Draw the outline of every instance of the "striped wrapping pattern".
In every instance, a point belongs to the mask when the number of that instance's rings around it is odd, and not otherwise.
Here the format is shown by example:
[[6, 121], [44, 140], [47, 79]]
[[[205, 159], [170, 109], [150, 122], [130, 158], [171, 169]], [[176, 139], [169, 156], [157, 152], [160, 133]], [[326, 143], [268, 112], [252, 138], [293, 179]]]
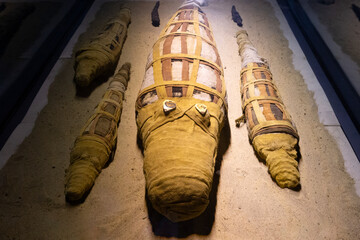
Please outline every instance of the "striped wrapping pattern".
[[108, 89], [103, 97], [103, 100], [99, 104], [94, 115], [90, 118], [82, 132], [82, 136], [95, 136], [103, 140], [109, 146], [111, 146], [116, 137], [117, 133], [117, 126], [122, 110], [123, 92], [120, 92], [119, 89]]
[[153, 51], [149, 56], [144, 79], [137, 101], [137, 110], [160, 99], [172, 97], [191, 97], [215, 103], [224, 108], [225, 101], [225, 89], [223, 69], [210, 26], [206, 15], [195, 5], [189, 5], [181, 8], [175, 13], [161, 33], [156, 43], [154, 44]]
[[271, 73], [268, 67], [265, 63], [255, 63], [253, 62], [246, 65], [241, 72], [241, 88], [242, 108], [246, 118], [249, 135], [251, 141], [258, 135], [269, 133], [286, 133], [298, 138], [297, 130], [288, 112], [287, 112], [276, 87], [273, 82]]

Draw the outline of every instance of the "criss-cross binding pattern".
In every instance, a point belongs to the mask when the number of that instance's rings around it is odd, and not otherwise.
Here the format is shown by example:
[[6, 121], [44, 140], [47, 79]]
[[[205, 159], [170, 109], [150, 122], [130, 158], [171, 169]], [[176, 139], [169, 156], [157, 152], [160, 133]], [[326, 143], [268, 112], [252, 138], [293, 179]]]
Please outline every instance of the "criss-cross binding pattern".
[[[153, 51], [150, 55], [146, 68], [145, 81], [147, 84], [143, 85], [138, 97], [137, 104], [137, 109], [154, 102], [159, 99], [175, 97], [192, 97], [216, 103], [221, 107], [226, 107], [224, 75], [221, 62], [210, 26], [206, 16], [196, 5], [185, 5], [176, 12], [162, 31], [158, 39], [153, 46]], [[213, 82], [201, 77], [206, 75], [215, 80]]]

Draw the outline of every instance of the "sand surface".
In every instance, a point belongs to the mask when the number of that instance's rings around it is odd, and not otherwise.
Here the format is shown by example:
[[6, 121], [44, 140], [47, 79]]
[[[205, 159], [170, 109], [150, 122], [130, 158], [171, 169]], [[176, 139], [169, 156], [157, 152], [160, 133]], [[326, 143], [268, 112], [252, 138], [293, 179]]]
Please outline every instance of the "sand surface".
[[[357, 239], [360, 234], [360, 200], [355, 192], [354, 183], [344, 169], [344, 161], [335, 142], [319, 120], [316, 104], [302, 77], [292, 64], [292, 52], [288, 47], [288, 42], [282, 33], [270, 3], [262, 0], [244, 1], [211, 1], [208, 6], [203, 8], [211, 23], [224, 68], [229, 104], [229, 128], [222, 137], [210, 206], [202, 216], [189, 222], [173, 224], [150, 209], [145, 199], [145, 181], [142, 170], [143, 156], [137, 144], [134, 104], [143, 78], [147, 56], [162, 28], [179, 6], [178, 2], [162, 1], [159, 10], [161, 24], [159, 28], [151, 26], [150, 13], [155, 2], [130, 2], [125, 4], [132, 9], [132, 20], [119, 64], [131, 61], [132, 69], [121, 121], [119, 126], [117, 148], [114, 160], [102, 172], [84, 203], [74, 206], [67, 204], [64, 197], [64, 175], [69, 163], [69, 153], [75, 139], [109, 84], [104, 83], [95, 88], [88, 97], [77, 97], [73, 80], [73, 59], [60, 59], [62, 66], [49, 90], [48, 103], [38, 116], [34, 129], [0, 172], [0, 239], [154, 239], [172, 236], [194, 239]], [[302, 157], [300, 161], [301, 190], [295, 191], [280, 188], [272, 181], [265, 165], [257, 159], [248, 140], [246, 127], [235, 128], [234, 120], [241, 115], [239, 84], [241, 62], [237, 52], [235, 34], [239, 29], [231, 19], [230, 11], [233, 3], [239, 11], [251, 39], [261, 55], [267, 59], [284, 102], [298, 127]], [[110, 2], [104, 4], [96, 15], [96, 22], [91, 23], [88, 30], [79, 39], [74, 50], [100, 29], [103, 23], [119, 9], [120, 3]]]

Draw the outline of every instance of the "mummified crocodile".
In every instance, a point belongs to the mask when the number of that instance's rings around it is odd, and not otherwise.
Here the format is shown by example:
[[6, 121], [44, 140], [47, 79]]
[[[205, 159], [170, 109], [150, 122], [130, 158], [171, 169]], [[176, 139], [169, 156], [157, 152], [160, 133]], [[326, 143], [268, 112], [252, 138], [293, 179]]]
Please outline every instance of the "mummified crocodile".
[[144, 79], [136, 104], [136, 118], [139, 134], [142, 140], [144, 149], [144, 170], [148, 197], [153, 207], [159, 212], [174, 222], [189, 220], [201, 214], [209, 204], [209, 195], [212, 185], [214, 168], [219, 139], [219, 135], [223, 125], [227, 106], [223, 70], [221, 62], [210, 25], [206, 16], [199, 6], [204, 1], [185, 1], [163, 29], [148, 58]]
[[127, 30], [131, 20], [131, 11], [127, 8], [121, 8], [116, 16], [108, 21], [101, 32], [97, 36], [93, 38], [75, 53], [75, 64], [74, 62], [75, 75], [74, 79], [76, 84], [80, 87], [87, 87], [100, 76], [105, 75], [114, 71], [118, 62], [127, 34]]
[[259, 56], [252, 43], [251, 43], [245, 30], [240, 30], [237, 34], [237, 42], [239, 46], [239, 53], [242, 59], [241, 82], [241, 86], [242, 108], [244, 113], [243, 118], [247, 123], [250, 141], [258, 155], [265, 161], [271, 175], [280, 187], [285, 188], [295, 188], [299, 185], [300, 179], [297, 157], [298, 141], [299, 137], [295, 125], [285, 107], [278, 90], [273, 81], [269, 67], [265, 59]]
[[66, 178], [65, 191], [66, 199], [71, 202], [75, 202], [83, 199], [86, 194], [94, 184], [96, 178], [100, 173], [102, 169], [114, 153], [116, 145], [117, 133], [117, 126], [120, 122], [123, 104], [124, 95], [130, 76], [130, 64], [126, 63], [121, 68], [110, 80], [109, 86], [100, 102], [96, 108], [94, 113], [89, 119], [82, 130], [80, 135], [76, 139], [74, 146], [70, 154], [70, 165], [67, 171]]

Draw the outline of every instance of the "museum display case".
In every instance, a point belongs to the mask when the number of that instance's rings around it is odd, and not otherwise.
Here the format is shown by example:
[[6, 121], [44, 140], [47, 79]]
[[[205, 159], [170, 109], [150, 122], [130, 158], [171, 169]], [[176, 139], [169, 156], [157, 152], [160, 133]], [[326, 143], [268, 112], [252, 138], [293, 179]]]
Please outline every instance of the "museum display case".
[[360, 68], [358, 43], [360, 22], [356, 13], [357, 0], [185, 0], [138, 1], [96, 0], [43, 1], [9, 0], [0, 2], [0, 105], [2, 112], [0, 116], [0, 239], [230, 239], [356, 239], [360, 234], [360, 180], [358, 112]]

